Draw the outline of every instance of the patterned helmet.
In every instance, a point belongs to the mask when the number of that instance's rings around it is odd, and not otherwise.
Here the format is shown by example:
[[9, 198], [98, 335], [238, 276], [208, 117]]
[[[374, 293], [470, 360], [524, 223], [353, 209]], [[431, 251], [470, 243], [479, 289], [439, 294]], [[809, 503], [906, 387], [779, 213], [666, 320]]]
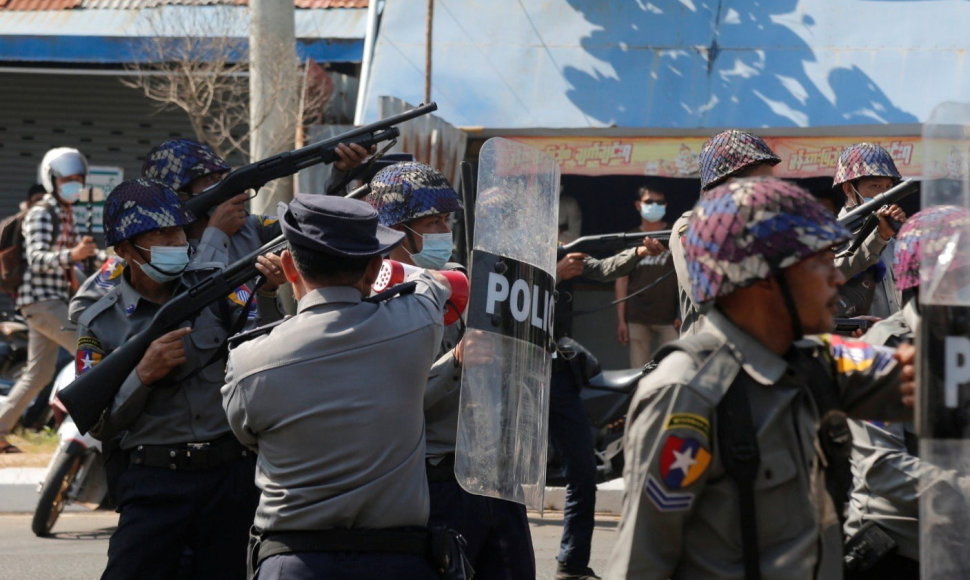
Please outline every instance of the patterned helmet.
[[187, 226], [192, 220], [190, 214], [182, 205], [174, 191], [162, 182], [140, 178], [122, 182], [113, 189], [105, 200], [103, 219], [107, 245], [113, 245], [143, 233], [174, 226]]
[[207, 145], [187, 139], [173, 139], [164, 142], [150, 151], [142, 168], [142, 177], [163, 182], [176, 191], [181, 191], [194, 180], [215, 173], [222, 173], [230, 170], [230, 166]]
[[866, 142], [862, 142], [845, 148], [841, 153], [837, 163], [833, 186], [837, 186], [864, 177], [887, 177], [892, 178], [894, 182], [900, 181], [901, 177], [891, 156], [887, 151], [878, 145]]
[[[970, 210], [956, 206], [935, 206], [923, 210], [910, 217], [903, 225], [896, 238], [895, 259], [893, 270], [897, 289], [901, 291], [920, 286], [920, 266], [921, 256], [935, 257], [941, 254], [947, 244], [956, 233], [970, 231]], [[957, 256], [962, 256], [966, 261], [966, 252], [957, 252]]]
[[702, 195], [690, 216], [684, 247], [694, 302], [705, 303], [766, 278], [775, 270], [786, 268], [813, 254], [850, 239], [851, 234], [838, 223], [833, 216], [806, 191], [795, 185], [776, 178], [765, 177], [733, 180]]
[[449, 213], [461, 210], [462, 205], [457, 194], [442, 174], [431, 166], [418, 162], [403, 162], [383, 169], [376, 174], [370, 184], [371, 191], [366, 200], [377, 209], [381, 225], [390, 226], [411, 221], [422, 217]]
[[757, 163], [779, 164], [780, 159], [762, 139], [748, 132], [737, 130], [728, 130], [715, 135], [703, 146], [698, 159], [700, 168], [702, 190], [709, 190], [746, 168]]

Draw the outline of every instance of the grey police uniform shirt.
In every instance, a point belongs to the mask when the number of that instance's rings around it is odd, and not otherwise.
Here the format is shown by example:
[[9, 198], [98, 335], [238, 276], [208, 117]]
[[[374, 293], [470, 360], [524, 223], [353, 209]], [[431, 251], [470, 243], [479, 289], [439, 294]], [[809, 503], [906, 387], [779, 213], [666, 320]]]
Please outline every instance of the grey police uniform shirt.
[[[919, 560], [919, 492], [928, 485], [943, 485], [962, 490], [970, 490], [970, 477], [962, 476], [951, 470], [943, 470], [922, 461], [907, 448], [907, 438], [915, 440], [914, 426], [909, 422], [849, 421], [853, 439], [851, 461], [853, 476], [853, 488], [850, 495], [847, 518], [844, 528], [847, 537], [852, 537], [866, 521], [874, 521], [896, 541], [899, 555]], [[874, 344], [896, 343], [912, 338], [918, 329], [919, 317], [911, 300], [897, 314], [876, 324], [862, 338]]]
[[699, 333], [703, 330], [702, 324], [706, 307], [696, 305], [693, 301], [690, 294], [690, 279], [681, 237], [686, 234], [689, 219], [693, 210], [688, 210], [675, 221], [671, 228], [671, 236], [669, 245], [678, 285], [678, 297], [680, 305], [680, 317], [681, 321], [680, 336], [684, 337]]
[[223, 396], [224, 407], [234, 433], [243, 444], [257, 451], [256, 483], [262, 492], [254, 523], [261, 531], [312, 530], [339, 528], [380, 528], [426, 525], [429, 511], [429, 494], [426, 476], [423, 401], [430, 367], [441, 338], [443, 306], [449, 294], [446, 287], [427, 273], [416, 275], [417, 292], [376, 304], [361, 301], [361, 292], [349, 287], [330, 287], [313, 290], [299, 301], [297, 314], [274, 326], [270, 332], [231, 348]]
[[[125, 379], [112, 404], [92, 431], [100, 440], [106, 440], [123, 431], [122, 449], [131, 449], [141, 445], [167, 445], [212, 441], [230, 433], [229, 426], [222, 411], [219, 390], [224, 381], [225, 356], [222, 350], [231, 325], [226, 315], [235, 318], [241, 310], [229, 296], [221, 304], [211, 305], [190, 321], [183, 322], [180, 327], [191, 326], [194, 330], [183, 339], [188, 363], [175, 368], [167, 377], [149, 386], [143, 385], [134, 369]], [[161, 306], [145, 299], [122, 277], [120, 283], [82, 313], [79, 322], [76, 362], [79, 375], [84, 373], [147, 326]], [[197, 273], [203, 276], [209, 269]]]
[[657, 369], [642, 379], [630, 407], [625, 438], [625, 493], [622, 517], [607, 579], [744, 578], [737, 485], [723, 468], [718, 449], [716, 407], [736, 376], [744, 372], [747, 388], [760, 452], [760, 466], [754, 484], [761, 573], [765, 580], [820, 578], [828, 579], [841, 577], [841, 539], [832, 502], [826, 491], [817, 436], [819, 415], [808, 386], [810, 380], [834, 381], [846, 410], [862, 417], [910, 417], [898, 390], [898, 368], [891, 351], [827, 335], [803, 342], [786, 357], [777, 356], [714, 309], [708, 313], [704, 332], [714, 337], [718, 346], [700, 368], [691, 356], [677, 350], [663, 359]]
[[461, 381], [461, 368], [454, 355], [454, 348], [462, 339], [464, 328], [463, 323], [455, 322], [445, 327], [436, 360], [431, 367], [427, 383], [424, 402], [424, 409], [426, 425], [426, 456], [429, 463], [437, 465], [446, 457], [455, 453]]
[[[230, 237], [216, 227], [206, 227], [201, 239], [188, 241], [195, 251], [191, 262], [192, 266], [207, 267], [213, 264], [230, 264], [254, 251], [281, 233], [276, 218], [250, 215], [239, 232]], [[69, 319], [76, 323], [84, 310], [109, 292], [119, 281], [125, 262], [120, 257], [112, 256], [103, 263], [99, 271], [86, 279], [72, 298], [69, 307]], [[250, 313], [251, 320], [247, 327], [270, 323], [283, 317], [283, 310], [276, 297], [257, 295], [255, 302], [257, 308]]]
[[[882, 259], [886, 267], [885, 275], [882, 280], [876, 283], [871, 306], [867, 314], [881, 318], [886, 318], [899, 311], [900, 306], [892, 272], [894, 260], [894, 245], [893, 240], [883, 240], [877, 226], [866, 238], [857, 250], [850, 256], [837, 255], [835, 259], [835, 265], [848, 280], [872, 266]], [[848, 212], [849, 208], [843, 208], [840, 213], [840, 217]]]

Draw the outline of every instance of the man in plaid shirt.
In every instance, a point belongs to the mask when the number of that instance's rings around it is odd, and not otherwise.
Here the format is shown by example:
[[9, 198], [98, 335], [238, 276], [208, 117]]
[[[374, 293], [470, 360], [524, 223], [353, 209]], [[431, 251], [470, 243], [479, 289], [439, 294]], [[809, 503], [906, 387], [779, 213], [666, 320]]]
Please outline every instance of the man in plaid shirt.
[[70, 148], [55, 148], [46, 154], [40, 166], [40, 179], [47, 192], [43, 200], [28, 212], [23, 222], [25, 271], [15, 304], [24, 317], [29, 328], [28, 361], [23, 373], [0, 408], [0, 453], [16, 453], [21, 451], [6, 440], [22, 413], [43, 387], [51, 381], [55, 373], [58, 347], [63, 347], [72, 353], [75, 347], [75, 328], [68, 322], [67, 303], [76, 284], [73, 273], [73, 263], [95, 256], [103, 257], [90, 236], [79, 236], [74, 223], [71, 205], [80, 198], [87, 172], [87, 163], [82, 153]]

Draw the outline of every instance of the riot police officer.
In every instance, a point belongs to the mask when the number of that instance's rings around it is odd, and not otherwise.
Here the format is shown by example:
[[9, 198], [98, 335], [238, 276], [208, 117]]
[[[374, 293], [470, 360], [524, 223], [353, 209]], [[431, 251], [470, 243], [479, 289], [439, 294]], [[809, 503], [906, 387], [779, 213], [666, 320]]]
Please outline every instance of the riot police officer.
[[[950, 486], [956, 489], [970, 485], [967, 476], [950, 470], [943, 470], [918, 459], [918, 442], [913, 424], [901, 422], [849, 421], [853, 444], [851, 462], [854, 484], [849, 500], [848, 515], [844, 528], [847, 537], [846, 554], [849, 577], [858, 580], [881, 578], [919, 578], [919, 498], [921, 493], [920, 478], [924, 477], [938, 486]], [[893, 271], [897, 289], [901, 294], [903, 306], [898, 312], [874, 325], [862, 338], [867, 343], [892, 346], [914, 342], [920, 324], [919, 299], [921, 260], [942, 255], [947, 242], [970, 226], [970, 212], [963, 208], [952, 206], [937, 206], [923, 210], [909, 218], [899, 231], [895, 246]], [[958, 255], [955, 259], [966, 262], [967, 257]]]
[[826, 492], [816, 437], [820, 415], [838, 405], [862, 417], [905, 418], [911, 414], [901, 399], [912, 394], [910, 367], [901, 368], [892, 351], [828, 335], [798, 343], [804, 335], [831, 329], [837, 290], [844, 279], [834, 265], [832, 247], [850, 236], [804, 189], [774, 178], [736, 179], [707, 192], [694, 208], [684, 243], [694, 302], [711, 305], [703, 331], [661, 350], [659, 367], [642, 380], [630, 408], [625, 445], [627, 494], [608, 578], [838, 578], [841, 573], [841, 541], [830, 496]]
[[[840, 315], [847, 316], [871, 315], [885, 319], [900, 310], [891, 270], [893, 250], [890, 243], [899, 225], [907, 220], [905, 212], [895, 204], [877, 209], [875, 214], [879, 221], [878, 226], [866, 238], [853, 254], [839, 257], [836, 263], [848, 280], [840, 291]], [[886, 191], [899, 182], [901, 177], [891, 156], [886, 150], [875, 144], [863, 142], [846, 147], [841, 153], [837, 163], [833, 186], [845, 196], [843, 213]]]
[[[770, 176], [780, 159], [761, 138], [748, 132], [739, 130], [727, 130], [711, 137], [702, 148], [699, 158], [701, 185], [701, 194], [732, 178], [762, 176]], [[699, 330], [694, 328], [701, 314], [690, 295], [690, 280], [684, 255], [683, 239], [692, 210], [687, 210], [672, 226], [672, 233], [669, 246], [676, 273], [679, 290], [681, 324], [680, 331], [681, 336], [687, 336]]]
[[[121, 386], [113, 402], [92, 432], [105, 442], [119, 435], [124, 469], [117, 481], [118, 527], [111, 537], [104, 578], [243, 578], [247, 533], [258, 495], [253, 481], [254, 457], [233, 436], [219, 402], [225, 361], [224, 345], [231, 328], [245, 314], [230, 296], [224, 302], [207, 307], [192, 322], [155, 340]], [[81, 375], [148, 325], [165, 302], [192, 282], [184, 227], [191, 221], [174, 192], [161, 182], [138, 179], [120, 183], [106, 199], [104, 213], [106, 240], [126, 263], [117, 285], [84, 311], [78, 322], [77, 369]], [[185, 565], [179, 562], [187, 554], [191, 555]]]
[[[524, 506], [515, 502], [471, 494], [460, 487], [455, 477], [454, 466], [462, 366], [466, 356], [489, 356], [485, 353], [465, 352], [464, 324], [458, 321], [446, 327], [433, 364], [429, 366], [424, 405], [427, 445], [426, 465], [431, 504], [430, 522], [457, 530], [468, 542], [466, 551], [478, 578], [531, 579], [536, 577], [531, 535]], [[423, 163], [406, 161], [381, 170], [371, 181], [371, 192], [367, 199], [377, 210], [381, 224], [401, 232], [404, 241], [390, 253], [392, 259], [426, 268], [437, 269], [456, 267], [448, 264], [454, 247], [448, 217], [462, 208], [458, 195], [439, 171]]]
[[450, 286], [440, 273], [419, 273], [407, 295], [385, 300], [366, 299], [386, 254], [400, 244], [405, 235], [378, 224], [378, 214], [365, 202], [333, 196], [297, 194], [280, 220], [290, 248], [281, 254], [283, 268], [299, 302], [296, 316], [240, 337], [230, 354], [222, 400], [233, 431], [242, 443], [258, 452], [257, 484], [262, 491], [254, 522], [255, 532], [250, 559], [260, 578], [436, 579], [438, 567], [429, 560], [433, 545], [427, 529], [429, 501], [425, 467], [424, 417], [421, 410], [428, 370], [441, 336], [443, 308], [450, 294]]
[[[192, 258], [197, 263], [231, 263], [253, 251], [280, 234], [275, 217], [249, 215], [245, 207], [248, 196], [242, 193], [213, 208], [210, 215], [195, 216], [186, 228], [187, 239], [193, 249]], [[183, 202], [221, 180], [230, 170], [230, 166], [207, 145], [188, 139], [170, 139], [149, 151], [141, 172], [144, 178], [161, 181], [175, 191]], [[257, 267], [267, 280], [259, 289], [253, 301], [256, 307], [248, 310], [253, 323], [276, 321], [283, 315], [276, 300], [276, 288], [284, 282], [276, 255], [260, 256]], [[119, 258], [112, 257], [104, 263], [98, 273], [85, 280], [71, 302], [70, 315], [72, 320], [77, 320], [83, 310], [117, 284], [124, 265]], [[243, 302], [248, 302], [254, 285], [248, 284], [237, 293]]]

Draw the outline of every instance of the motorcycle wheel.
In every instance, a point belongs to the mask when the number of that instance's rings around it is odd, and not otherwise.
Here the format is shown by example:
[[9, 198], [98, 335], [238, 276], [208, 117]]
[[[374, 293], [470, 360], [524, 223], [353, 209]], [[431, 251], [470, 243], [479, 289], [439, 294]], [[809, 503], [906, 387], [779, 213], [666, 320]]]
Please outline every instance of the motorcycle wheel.
[[85, 452], [83, 446], [72, 440], [63, 451], [59, 451], [59, 456], [48, 473], [42, 486], [39, 500], [32, 519], [32, 530], [36, 536], [41, 537], [49, 536], [52, 529], [64, 508], [67, 502], [67, 494], [73, 483], [75, 478], [83, 463]]

